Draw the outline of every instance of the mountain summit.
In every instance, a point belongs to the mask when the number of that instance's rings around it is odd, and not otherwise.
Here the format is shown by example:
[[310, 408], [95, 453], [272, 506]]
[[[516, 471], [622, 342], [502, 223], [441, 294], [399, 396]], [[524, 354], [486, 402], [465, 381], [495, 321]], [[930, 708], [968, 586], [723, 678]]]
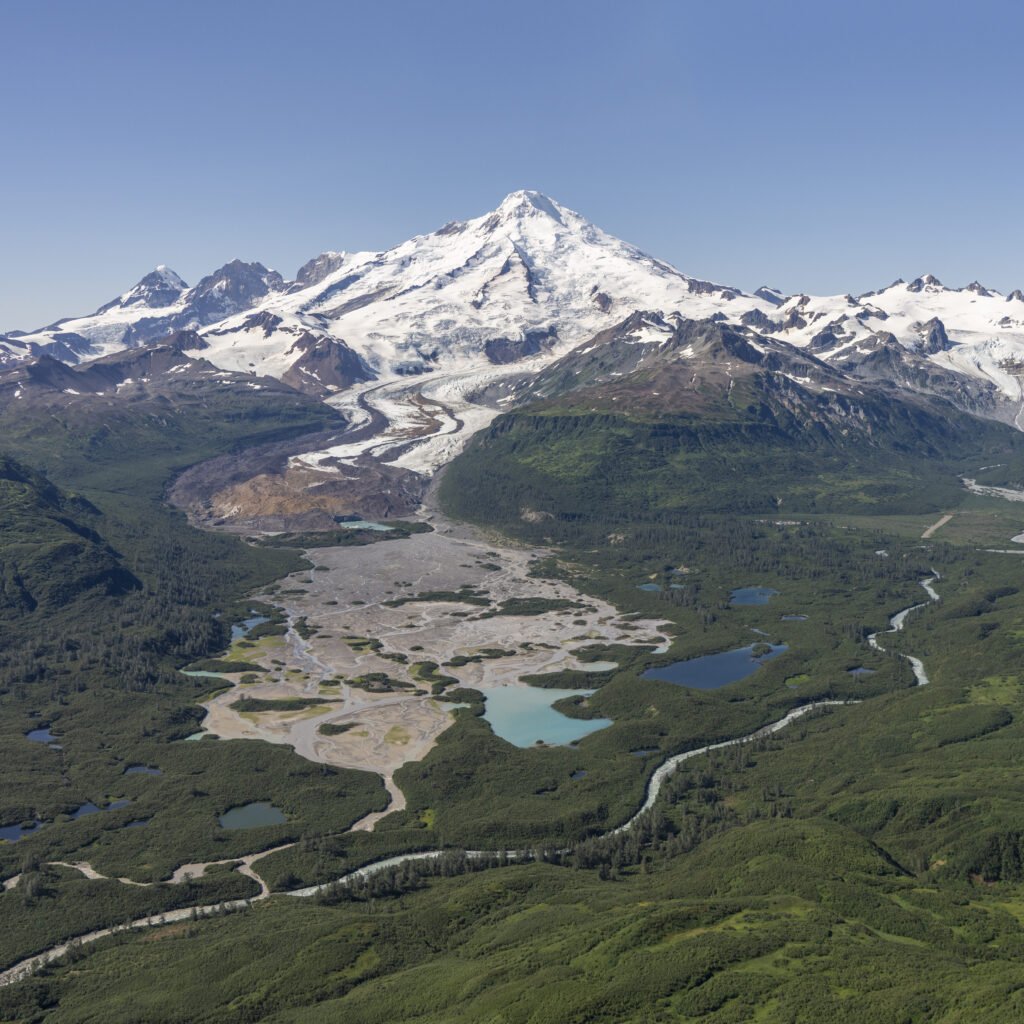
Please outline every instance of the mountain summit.
[[[637, 310], [694, 320], [715, 319], [810, 352], [817, 358], [867, 380], [884, 374], [900, 387], [932, 387], [941, 377], [943, 394], [959, 386], [995, 390], [1011, 401], [1024, 400], [1018, 365], [1024, 365], [1024, 293], [1004, 296], [975, 282], [957, 291], [928, 275], [859, 296], [788, 296], [765, 286], [752, 293], [692, 277], [605, 232], [578, 213], [536, 190], [510, 192], [493, 211], [467, 221], [455, 221], [382, 252], [327, 252], [308, 261], [290, 283], [261, 263], [233, 260], [190, 287], [174, 272], [162, 266], [91, 316], [67, 319], [33, 332], [0, 337], [0, 365], [17, 363], [44, 353], [71, 364], [161, 339], [179, 330], [198, 331], [204, 343], [203, 357], [227, 370], [285, 376], [331, 392], [355, 380], [530, 360], [534, 369], [630, 317]], [[317, 365], [298, 362], [319, 352]]]

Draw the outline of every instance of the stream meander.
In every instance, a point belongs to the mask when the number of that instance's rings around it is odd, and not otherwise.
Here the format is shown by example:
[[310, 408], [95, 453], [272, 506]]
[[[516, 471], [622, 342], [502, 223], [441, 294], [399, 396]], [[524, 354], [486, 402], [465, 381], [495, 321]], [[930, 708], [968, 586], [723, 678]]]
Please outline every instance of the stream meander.
[[[243, 858], [240, 871], [257, 881], [262, 890], [254, 898], [169, 911], [156, 917], [141, 918], [119, 927], [98, 930], [75, 938], [20, 962], [0, 973], [0, 986], [7, 986], [28, 977], [41, 968], [60, 959], [73, 945], [78, 948], [114, 934], [190, 919], [194, 916], [209, 916], [222, 911], [244, 909], [270, 896], [269, 888], [253, 867], [254, 862], [287, 846], [259, 852]], [[649, 781], [644, 802], [631, 819], [606, 834], [615, 835], [632, 829], [646, 812], [653, 808], [664, 782], [681, 763], [705, 753], [747, 743], [782, 730], [796, 720], [817, 709], [859, 703], [855, 701], [818, 701], [794, 708], [781, 718], [745, 736], [708, 745], [670, 757], [654, 771]], [[372, 875], [407, 862], [433, 859], [441, 856], [442, 851], [427, 851], [388, 858], [362, 867], [334, 881], [278, 894], [298, 898], [311, 897], [327, 891], [332, 886]], [[937, 574], [920, 582], [929, 597], [928, 601], [901, 610], [890, 618], [891, 628], [884, 632], [896, 632], [902, 629], [910, 612], [941, 599], [931, 585], [941, 577]], [[919, 659], [904, 655], [911, 661], [919, 685], [927, 685], [928, 679]], [[184, 865], [175, 875], [171, 882], [183, 881], [187, 869], [194, 869], [194, 874], [201, 874], [207, 865]], [[71, 865], [90, 877], [101, 877], [87, 865]], [[485, 851], [514, 860], [519, 854], [514, 851]], [[884, 650], [877, 642], [877, 634], [872, 634], [868, 641], [875, 649]], [[485, 855], [480, 851], [465, 851], [469, 858]], [[138, 884], [122, 878], [126, 884]]]

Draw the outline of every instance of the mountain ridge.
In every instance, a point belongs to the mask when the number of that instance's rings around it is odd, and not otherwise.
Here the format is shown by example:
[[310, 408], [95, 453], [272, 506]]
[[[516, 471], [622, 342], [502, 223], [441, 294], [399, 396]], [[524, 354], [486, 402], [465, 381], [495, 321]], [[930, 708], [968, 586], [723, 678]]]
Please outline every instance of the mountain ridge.
[[190, 287], [171, 268], [160, 266], [90, 316], [65, 318], [39, 330], [0, 335], [0, 365], [14, 365], [45, 354], [71, 365], [161, 340], [181, 330], [194, 331], [204, 344], [203, 357], [224, 371], [272, 376], [325, 397], [370, 380], [533, 361], [554, 362], [578, 345], [620, 323], [639, 310], [691, 320], [712, 319], [755, 329], [760, 335], [805, 351], [862, 381], [884, 379], [907, 390], [937, 390], [971, 412], [1014, 423], [1024, 407], [1024, 293], [1018, 290], [1005, 296], [976, 282], [951, 290], [930, 274], [859, 295], [787, 295], [765, 285], [751, 293], [691, 276], [598, 228], [584, 217], [535, 190], [511, 192], [493, 211], [465, 221], [453, 221], [381, 252], [325, 252], [304, 263], [291, 282], [258, 262], [230, 261]]

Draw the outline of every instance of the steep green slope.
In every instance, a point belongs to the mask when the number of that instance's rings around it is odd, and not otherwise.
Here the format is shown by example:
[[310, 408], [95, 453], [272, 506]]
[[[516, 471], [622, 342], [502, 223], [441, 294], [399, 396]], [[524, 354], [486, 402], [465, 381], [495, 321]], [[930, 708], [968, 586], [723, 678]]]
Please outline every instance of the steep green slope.
[[[239, 538], [196, 531], [163, 501], [166, 486], [183, 467], [243, 445], [338, 425], [334, 411], [286, 389], [275, 395], [197, 379], [129, 400], [63, 395], [59, 409], [43, 393], [0, 407], [0, 436], [15, 459], [2, 462], [0, 553], [11, 595], [0, 631], [0, 758], [4, 765], [0, 826], [43, 824], [14, 843], [0, 842], [0, 878], [54, 860], [94, 860], [101, 871], [156, 881], [184, 862], [224, 859], [253, 851], [252, 836], [217, 829], [217, 814], [254, 800], [273, 799], [289, 819], [258, 836], [267, 846], [299, 839], [315, 825], [339, 830], [387, 800], [377, 776], [316, 767], [284, 748], [255, 743], [182, 743], [203, 717], [196, 701], [210, 689], [210, 680], [182, 675], [178, 668], [226, 648], [232, 623], [247, 615], [251, 590], [301, 566], [296, 551], [249, 546]], [[81, 880], [56, 873], [24, 907], [25, 893], [9, 894], [0, 960], [7, 963], [80, 930], [180, 903], [182, 889], [130, 892], [113, 882], [85, 895]], [[252, 895], [255, 884], [233, 872], [209, 891], [216, 899]], [[72, 820], [70, 814], [89, 801], [101, 808], [125, 799], [126, 806]], [[47, 726], [59, 747], [27, 739], [28, 732]], [[161, 776], [123, 775], [132, 763], [160, 768]], [[47, 467], [45, 477], [25, 464]]]
[[440, 494], [452, 514], [526, 535], [576, 543], [589, 526], [677, 521], [682, 516], [718, 512], [732, 515], [926, 511], [957, 502], [962, 494], [956, 468], [987, 453], [1014, 454], [1022, 449], [1021, 435], [1006, 425], [969, 416], [941, 400], [856, 383], [779, 342], [765, 352], [742, 333], [712, 322], [686, 322], [652, 354], [629, 342], [581, 347], [540, 375], [529, 391], [546, 396], [495, 419], [446, 470]]
[[218, 1022], [360, 1022], [556, 1024], [579, 1022], [830, 1022], [885, 1024], [907, 1021], [1016, 1021], [1022, 1010], [1019, 993], [1024, 981], [1024, 933], [1017, 894], [1001, 905], [966, 888], [947, 893], [904, 874], [867, 842], [834, 822], [775, 819], [713, 837], [692, 854], [602, 880], [592, 871], [541, 865], [511, 867], [430, 883], [420, 892], [371, 904], [308, 906], [285, 898], [242, 915], [159, 930], [146, 941], [136, 938], [0, 995], [0, 1011], [10, 1020]]
[[85, 499], [69, 497], [42, 476], [0, 453], [0, 622], [39, 610], [41, 614], [50, 614], [93, 592], [99, 597], [121, 596], [140, 585], [97, 531], [102, 525], [102, 515]]

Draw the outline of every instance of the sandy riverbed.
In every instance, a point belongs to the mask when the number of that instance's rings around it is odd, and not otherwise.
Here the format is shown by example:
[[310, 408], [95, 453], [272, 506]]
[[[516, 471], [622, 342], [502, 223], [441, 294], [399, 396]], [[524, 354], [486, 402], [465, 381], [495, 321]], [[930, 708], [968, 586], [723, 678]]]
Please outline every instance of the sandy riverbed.
[[[422, 759], [452, 721], [453, 707], [434, 699], [412, 669], [415, 662], [434, 661], [463, 685], [486, 691], [501, 686], [522, 686], [521, 675], [585, 667], [572, 652], [595, 643], [668, 643], [655, 622], [626, 622], [613, 606], [580, 594], [567, 583], [529, 578], [530, 563], [547, 552], [495, 546], [435, 516], [436, 532], [359, 547], [317, 548], [306, 553], [316, 568], [280, 581], [278, 592], [265, 598], [286, 610], [292, 623], [303, 616], [316, 633], [304, 640], [295, 629], [242, 651], [246, 659], [269, 668], [254, 685], [238, 686], [207, 701], [204, 730], [226, 739], [251, 738], [289, 745], [310, 760], [373, 771], [383, 776], [393, 797], [392, 810], [402, 805], [391, 775], [401, 764]], [[432, 591], [457, 591], [465, 585], [488, 597], [492, 609], [508, 598], [545, 598], [575, 601], [578, 606], [536, 615], [479, 617], [488, 607], [453, 601], [416, 601], [389, 608], [384, 602]], [[318, 697], [332, 702], [296, 711], [240, 713], [229, 706], [242, 695], [263, 699]], [[406, 689], [375, 694], [346, 681], [376, 671], [411, 685]], [[470, 656], [488, 647], [511, 653], [455, 668], [442, 665], [457, 655]], [[326, 737], [318, 730], [326, 723], [351, 726], [341, 734]], [[375, 652], [366, 641], [377, 640], [383, 646]]]

